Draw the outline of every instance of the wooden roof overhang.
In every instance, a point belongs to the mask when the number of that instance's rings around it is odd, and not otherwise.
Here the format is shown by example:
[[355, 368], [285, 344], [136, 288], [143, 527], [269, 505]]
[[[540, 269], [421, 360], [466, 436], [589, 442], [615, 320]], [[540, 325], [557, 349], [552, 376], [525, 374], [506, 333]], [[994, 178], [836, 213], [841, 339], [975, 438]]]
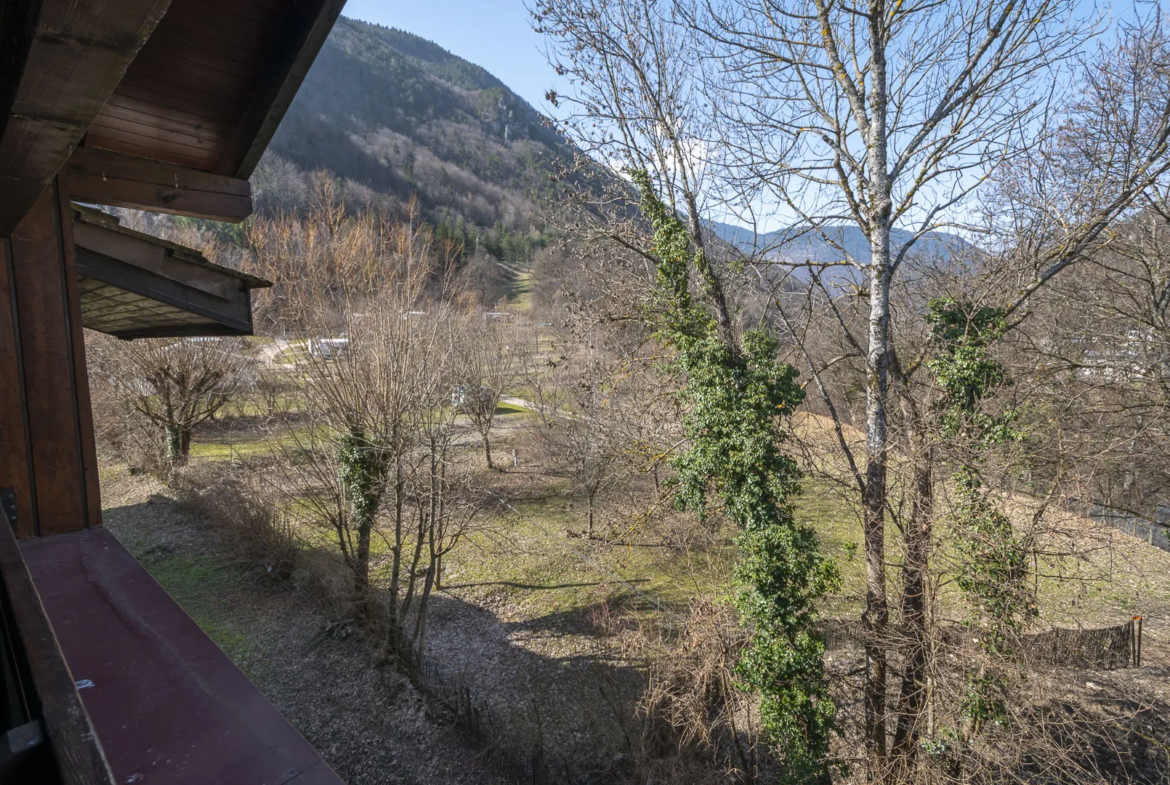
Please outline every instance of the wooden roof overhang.
[[0, 4], [0, 236], [9, 236], [54, 176], [65, 174], [74, 200], [237, 222], [252, 212], [248, 180], [344, 5], [342, 0], [26, 0]]
[[115, 216], [74, 205], [73, 212], [73, 233], [83, 326], [121, 338], [227, 335], [251, 335], [253, 331], [250, 290], [271, 286], [269, 281], [212, 263], [195, 250], [123, 227]]
[[[82, 324], [125, 336], [251, 331], [247, 292], [265, 282], [211, 264], [200, 255], [71, 207], [71, 200], [237, 222], [252, 213], [249, 178], [343, 6], [345, 0], [0, 0], [0, 513], [0, 528], [13, 530], [23, 545], [0, 537], [0, 609], [15, 628], [0, 631], [21, 638], [22, 657], [0, 645], [0, 661], [31, 672], [29, 711], [0, 717], [0, 742], [38, 722], [49, 744], [39, 744], [45, 769], [26, 781], [98, 784], [148, 779], [161, 785], [219, 782], [341, 783], [328, 766], [101, 525], [101, 508]], [[0, 783], [12, 780], [12, 756], [0, 746]], [[116, 320], [127, 302], [135, 303], [133, 319]]]

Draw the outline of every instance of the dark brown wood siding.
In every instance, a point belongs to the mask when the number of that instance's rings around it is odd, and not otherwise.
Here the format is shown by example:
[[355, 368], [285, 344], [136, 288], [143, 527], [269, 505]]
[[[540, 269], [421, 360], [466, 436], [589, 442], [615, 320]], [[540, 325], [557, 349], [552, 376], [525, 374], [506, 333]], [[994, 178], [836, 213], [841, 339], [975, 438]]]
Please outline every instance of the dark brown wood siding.
[[80, 308], [74, 270], [72, 236], [68, 229], [69, 212], [62, 221], [62, 200], [55, 180], [14, 232], [9, 245], [17, 308], [17, 328], [24, 387], [36, 513], [36, 534], [45, 535], [74, 531], [101, 523], [94, 443], [80, 323]]
[[0, 237], [0, 487], [10, 488], [16, 493], [18, 518], [16, 534], [20, 537], [32, 536], [35, 532], [35, 501], [24, 394], [23, 372], [19, 348], [19, 338], [10, 240]]

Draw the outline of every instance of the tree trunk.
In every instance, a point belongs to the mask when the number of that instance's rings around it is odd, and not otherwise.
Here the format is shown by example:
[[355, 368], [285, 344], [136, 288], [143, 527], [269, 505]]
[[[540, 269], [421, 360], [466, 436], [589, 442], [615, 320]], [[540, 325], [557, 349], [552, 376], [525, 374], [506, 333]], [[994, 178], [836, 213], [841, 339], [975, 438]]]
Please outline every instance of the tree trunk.
[[418, 662], [421, 662], [424, 646], [424, 642], [429, 601], [432, 591], [435, 572], [435, 563], [432, 556], [432, 561], [428, 568], [425, 576], [423, 589], [416, 617], [416, 624], [413, 638], [414, 652]]
[[483, 442], [487, 465], [490, 470], [495, 470], [493, 463], [489, 434], [489, 431], [485, 430], [482, 434]]
[[902, 617], [909, 645], [904, 662], [900, 697], [897, 712], [897, 724], [892, 752], [899, 771], [907, 775], [914, 772], [926, 698], [927, 681], [932, 645], [928, 616], [929, 603], [928, 575], [933, 509], [933, 475], [934, 453], [917, 408], [910, 402], [907, 414], [911, 424], [910, 443], [914, 464], [913, 469], [911, 510], [905, 533], [905, 563], [903, 569]]
[[863, 527], [866, 565], [866, 607], [862, 618], [865, 637], [866, 681], [865, 690], [865, 736], [867, 755], [867, 777], [872, 782], [885, 779], [887, 758], [886, 735], [887, 641], [888, 613], [884, 544], [884, 516], [887, 500], [888, 417], [887, 409], [890, 354], [889, 337], [889, 298], [891, 278], [890, 224], [892, 212], [891, 187], [887, 156], [887, 84], [885, 54], [886, 35], [885, 4], [878, 2], [872, 4], [869, 21], [872, 56], [872, 84], [867, 149], [871, 193], [868, 208], [869, 239], [871, 248], [869, 329], [867, 363], [866, 447], [867, 461]]
[[359, 617], [368, 620], [371, 609], [371, 601], [369, 585], [369, 567], [372, 524], [371, 520], [358, 521], [358, 539], [353, 567], [354, 573], [354, 586], [356, 610]]
[[392, 554], [392, 566], [390, 588], [391, 625], [396, 628], [400, 622], [398, 611], [404, 539], [404, 528], [403, 524], [405, 481], [402, 450], [396, 426], [394, 434], [395, 455], [394, 518], [395, 533]]
[[184, 429], [177, 425], [172, 424], [164, 426], [164, 435], [168, 462], [173, 466], [184, 465], [189, 454], [190, 444], [190, 431]]
[[[871, 283], [870, 341], [867, 374], [867, 461], [863, 527], [866, 568], [866, 607], [862, 618], [865, 637], [866, 678], [865, 697], [865, 732], [870, 781], [881, 780], [886, 758], [886, 644], [888, 621], [884, 543], [884, 516], [887, 499], [888, 424], [886, 407], [888, 388], [888, 266], [884, 270], [875, 259]], [[887, 258], [889, 228], [884, 231]]]

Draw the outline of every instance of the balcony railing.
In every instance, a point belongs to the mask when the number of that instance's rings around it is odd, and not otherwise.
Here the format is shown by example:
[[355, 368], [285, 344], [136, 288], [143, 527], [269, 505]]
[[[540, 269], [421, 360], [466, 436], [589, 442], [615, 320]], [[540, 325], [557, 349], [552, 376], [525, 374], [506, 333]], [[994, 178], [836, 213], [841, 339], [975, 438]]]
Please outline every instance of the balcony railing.
[[0, 489], [0, 666], [0, 782], [75, 785], [112, 785], [113, 780], [95, 733], [24, 560], [14, 534], [16, 503], [11, 489]]

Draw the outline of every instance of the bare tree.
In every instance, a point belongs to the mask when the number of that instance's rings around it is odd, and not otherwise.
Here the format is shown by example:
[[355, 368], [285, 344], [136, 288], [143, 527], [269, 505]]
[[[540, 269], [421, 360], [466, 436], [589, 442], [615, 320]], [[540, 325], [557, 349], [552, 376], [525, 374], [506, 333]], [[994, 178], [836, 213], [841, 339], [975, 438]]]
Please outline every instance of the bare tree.
[[113, 396], [146, 420], [156, 431], [171, 467], [185, 464], [190, 453], [192, 435], [196, 427], [213, 418], [238, 394], [251, 371], [250, 361], [243, 352], [244, 344], [240, 339], [182, 338], [178, 339], [144, 339], [123, 343], [106, 342], [98, 345], [93, 353], [94, 378]]
[[[843, 351], [834, 356], [803, 355], [830, 416], [863, 510], [867, 569], [865, 727], [869, 776], [882, 779], [888, 767], [887, 669], [889, 628], [885, 524], [890, 515], [891, 385], [898, 389], [918, 466], [908, 486], [919, 490], [906, 542], [907, 621], [921, 625], [929, 552], [933, 464], [924, 419], [930, 409], [911, 387], [922, 358], [896, 348], [891, 293], [924, 239], [941, 228], [996, 232], [996, 264], [976, 256], [970, 269], [1010, 285], [1006, 313], [1018, 313], [1034, 292], [1106, 239], [1106, 229], [1167, 171], [1170, 115], [1153, 23], [1128, 32], [1126, 45], [1092, 59], [1078, 59], [1098, 26], [1068, 1], [1031, 6], [1006, 0], [989, 4], [842, 4], [756, 0], [663, 3], [598, 1], [539, 5], [536, 22], [560, 45], [553, 54], [576, 83], [575, 124], [586, 149], [605, 162], [650, 170], [672, 207], [688, 220], [695, 247], [704, 250], [701, 211], [716, 203], [742, 212], [777, 211], [792, 226], [759, 255], [773, 265], [811, 234], [836, 251], [834, 260], [786, 258], [812, 286]], [[848, 365], [860, 359], [866, 440], [863, 460], [844, 435], [840, 391], [823, 383], [834, 366]], [[992, 176], [1010, 184], [1012, 172], [1021, 174], [1007, 211], [986, 223], [979, 222], [976, 198]], [[911, 720], [901, 725], [894, 741], [899, 756], [912, 756], [917, 737]], [[914, 668], [904, 675], [902, 704], [912, 716], [921, 678]], [[1015, 232], [1026, 220], [1006, 227], [1002, 216], [1028, 216], [1042, 232]], [[1076, 149], [1068, 132], [1079, 123], [1097, 130]], [[847, 224], [861, 231], [862, 249], [846, 240]], [[764, 287], [776, 287], [777, 275], [761, 273]], [[1026, 210], [1038, 201], [1052, 209]], [[793, 336], [809, 335], [794, 324]]]
[[1082, 456], [1072, 469], [1093, 501], [1152, 517], [1170, 500], [1170, 477], [1164, 459], [1170, 438], [1167, 414], [1170, 404], [1170, 235], [1161, 198], [1156, 198], [1142, 214], [1111, 230], [1109, 246], [1093, 254], [1075, 276], [1062, 277], [1034, 299], [1029, 318], [1019, 327], [1019, 352], [1043, 373], [1046, 384], [1037, 392], [1050, 411], [1059, 412], [1054, 421], [1063, 425], [1061, 441], [1052, 440], [1050, 457], [1038, 463], [1030, 479], [1034, 483], [1050, 482], [1056, 477], [1061, 450]]
[[386, 621], [389, 640], [407, 660], [422, 655], [430, 598], [441, 579], [442, 557], [458, 544], [482, 507], [452, 449], [458, 433], [453, 393], [467, 373], [460, 344], [471, 331], [471, 315], [459, 306], [450, 257], [414, 214], [402, 223], [383, 216], [348, 216], [331, 208], [329, 201], [303, 217], [273, 218], [252, 229], [255, 264], [266, 270], [294, 264], [302, 278], [277, 287], [281, 328], [305, 340], [324, 335], [347, 336], [330, 357], [318, 353], [297, 364], [304, 412], [310, 421], [309, 434], [295, 434], [297, 450], [285, 462], [288, 489], [304, 522], [324, 530], [337, 548], [352, 578], [351, 595], [359, 620], [377, 627]]
[[[813, 232], [837, 250], [840, 259], [832, 264], [811, 263], [814, 284], [824, 290], [832, 265], [855, 270], [859, 296], [869, 301], [864, 330], [837, 319], [850, 349], [865, 358], [866, 438], [864, 469], [854, 474], [864, 510], [867, 598], [863, 619], [867, 632], [866, 736], [871, 775], [880, 777], [886, 766], [886, 637], [889, 614], [886, 590], [885, 519], [889, 508], [890, 382], [907, 385], [891, 331], [891, 286], [922, 238], [943, 227], [968, 227], [956, 217], [988, 176], [1020, 164], [1028, 151], [1057, 137], [1046, 119], [1053, 108], [1053, 81], [1093, 31], [1090, 24], [1078, 23], [1074, 3], [1049, 3], [1036, 8], [1012, 2], [986, 4], [836, 5], [819, 2], [771, 3], [748, 0], [691, 6], [686, 19], [706, 36], [723, 65], [718, 106], [725, 119], [728, 181], [741, 191], [743, 202], [763, 201], [794, 217], [796, 227], [781, 238]], [[1067, 227], [1074, 242], [1047, 246], [1009, 309], [1078, 257], [1167, 167], [1168, 102], [1155, 99], [1152, 114], [1156, 122], [1141, 133], [1102, 142], [1097, 151], [1129, 162], [1084, 186], [1077, 220]], [[855, 224], [868, 243], [863, 257], [843, 242], [838, 225]], [[925, 530], [912, 526], [906, 550], [917, 560], [925, 558]], [[915, 483], [923, 489], [922, 507], [930, 491], [928, 456]], [[899, 754], [912, 754], [913, 733], [898, 734]], [[897, 228], [905, 229], [900, 244], [891, 240]]]
[[497, 468], [493, 463], [490, 438], [490, 433], [503, 396], [521, 378], [526, 362], [524, 356], [530, 348], [520, 340], [515, 328], [510, 324], [489, 321], [485, 313], [482, 324], [472, 325], [458, 343], [462, 355], [460, 380], [461, 394], [460, 410], [467, 415], [482, 440], [486, 462], [489, 469]]
[[[1074, 3], [1052, 3], [1036, 9], [1009, 1], [986, 4], [898, 4], [838, 5], [818, 1], [779, 3], [749, 1], [713, 3], [694, 9], [688, 19], [712, 41], [714, 54], [725, 60], [723, 90], [730, 98], [719, 106], [728, 119], [729, 171], [748, 199], [764, 198], [794, 215], [800, 232], [815, 231], [840, 253], [840, 264], [860, 270], [870, 310], [864, 331], [848, 332], [849, 341], [866, 362], [865, 469], [854, 476], [864, 509], [864, 546], [867, 569], [865, 734], [871, 777], [881, 777], [886, 765], [887, 624], [885, 524], [888, 496], [890, 371], [894, 359], [890, 327], [890, 289], [898, 269], [919, 238], [953, 220], [953, 210], [991, 169], [1020, 152], [1011, 133], [1040, 119], [1055, 66], [1074, 52], [1084, 33], [1067, 25]], [[868, 258], [856, 258], [828, 227], [843, 221], [857, 225], [868, 242]], [[908, 224], [912, 236], [899, 249], [890, 243], [893, 228]]]
[[573, 493], [582, 495], [586, 503], [586, 536], [594, 538], [596, 513], [601, 496], [627, 474], [626, 451], [632, 447], [621, 438], [618, 429], [611, 427], [611, 421], [618, 413], [617, 397], [612, 379], [601, 361], [595, 358], [574, 364], [566, 364], [555, 371], [552, 383], [530, 385], [535, 394], [534, 404], [539, 421], [537, 434], [548, 460], [548, 471], [568, 479]]
[[[550, 38], [550, 58], [558, 70], [569, 75], [578, 88], [568, 95], [549, 94], [567, 113], [562, 128], [581, 150], [575, 174], [583, 179], [565, 192], [566, 215], [561, 218], [576, 239], [612, 241], [591, 262], [607, 265], [592, 304], [604, 308], [611, 299], [613, 308], [602, 317], [611, 321], [628, 320], [647, 295], [655, 275], [649, 235], [636, 207], [639, 196], [626, 180], [612, 175], [644, 170], [656, 192], [676, 213], [686, 216], [689, 238], [699, 251], [709, 250], [703, 223], [709, 205], [705, 171], [708, 155], [703, 141], [711, 137], [711, 120], [696, 75], [701, 63], [691, 35], [676, 23], [669, 1], [586, 0], [582, 2], [537, 2], [531, 9], [537, 30]], [[716, 266], [712, 257], [701, 282], [724, 341], [737, 352], [738, 341], [727, 291], [726, 271]]]

